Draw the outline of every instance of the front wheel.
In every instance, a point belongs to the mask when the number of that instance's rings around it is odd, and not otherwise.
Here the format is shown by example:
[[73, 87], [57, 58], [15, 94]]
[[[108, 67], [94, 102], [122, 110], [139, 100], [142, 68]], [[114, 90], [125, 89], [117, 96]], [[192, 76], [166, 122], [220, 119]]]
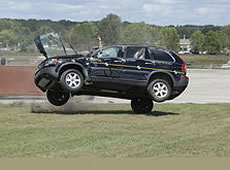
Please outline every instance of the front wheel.
[[149, 83], [149, 84], [147, 88], [148, 92], [153, 99], [154, 101], [159, 102], [163, 102], [168, 99], [169, 99], [169, 98], [171, 94], [171, 88], [170, 84], [165, 80], [163, 79], [156, 79]]
[[67, 103], [70, 97], [70, 94], [65, 92], [53, 91], [48, 90], [46, 94], [48, 101], [52, 104], [56, 106], [61, 106]]
[[67, 70], [61, 75], [60, 82], [62, 88], [67, 92], [71, 93], [75, 93], [79, 91], [83, 85], [83, 76], [81, 72], [77, 70], [73, 69], [68, 69], [70, 70]]
[[153, 108], [154, 105], [152, 100], [149, 98], [136, 98], [131, 100], [131, 104], [132, 110], [135, 112], [133, 113], [142, 114], [147, 114], [151, 112]]

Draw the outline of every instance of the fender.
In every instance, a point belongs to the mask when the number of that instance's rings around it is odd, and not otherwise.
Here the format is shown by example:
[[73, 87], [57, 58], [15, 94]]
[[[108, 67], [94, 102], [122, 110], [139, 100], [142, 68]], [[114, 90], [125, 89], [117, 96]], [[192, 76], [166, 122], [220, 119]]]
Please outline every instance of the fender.
[[149, 82], [151, 77], [155, 75], [156, 74], [160, 73], [165, 74], [170, 77], [173, 83], [173, 87], [175, 85], [175, 81], [172, 75], [169, 73], [165, 71], [152, 71], [149, 75], [147, 79], [147, 82]]
[[56, 70], [59, 76], [60, 76], [60, 71], [65, 67], [72, 67], [70, 66], [76, 67], [80, 67], [87, 81], [89, 78], [89, 77], [87, 69], [81, 64], [79, 63], [67, 62], [62, 64], [56, 69]]

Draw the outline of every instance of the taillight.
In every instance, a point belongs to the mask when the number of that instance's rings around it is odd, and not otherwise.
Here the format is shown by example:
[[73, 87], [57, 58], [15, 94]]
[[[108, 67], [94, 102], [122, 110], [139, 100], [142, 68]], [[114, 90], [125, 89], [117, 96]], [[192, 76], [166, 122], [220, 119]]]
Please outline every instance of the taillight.
[[182, 60], [181, 71], [182, 72], [186, 72], [186, 62], [185, 64], [184, 60]]
[[178, 55], [178, 56], [180, 59], [182, 63], [181, 68], [181, 72], [185, 72], [185, 74], [187, 70], [186, 69], [186, 64], [184, 60]]
[[185, 80], [189, 80], [189, 78], [185, 76], [183, 79]]

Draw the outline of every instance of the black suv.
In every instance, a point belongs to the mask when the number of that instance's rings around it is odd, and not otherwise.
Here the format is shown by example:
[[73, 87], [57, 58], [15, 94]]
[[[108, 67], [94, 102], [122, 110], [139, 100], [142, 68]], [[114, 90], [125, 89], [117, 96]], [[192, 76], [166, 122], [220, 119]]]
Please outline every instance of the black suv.
[[67, 51], [62, 42], [60, 46], [56, 45], [53, 46], [49, 45], [50, 48], [60, 52], [62, 47], [65, 52], [62, 56], [58, 56], [49, 58], [47, 56], [47, 52], [44, 48], [49, 46], [44, 44], [43, 42], [50, 43], [50, 40], [44, 40], [47, 36], [42, 37], [39, 36], [35, 38], [35, 42], [40, 52], [47, 58], [44, 60], [38, 66], [35, 75], [35, 83], [42, 91], [46, 93], [49, 102], [56, 106], [60, 106], [65, 104], [71, 96], [78, 95], [90, 95], [130, 99], [132, 108], [135, 113], [146, 113], [151, 112], [153, 105], [153, 101], [158, 102], [162, 102], [167, 100], [171, 100], [178, 96], [184, 91], [188, 84], [188, 78], [186, 75], [186, 64], [177, 54], [172, 51], [168, 51], [163, 49], [159, 49], [141, 45], [112, 45], [97, 49], [86, 55], [77, 54], [67, 55], [66, 52]]

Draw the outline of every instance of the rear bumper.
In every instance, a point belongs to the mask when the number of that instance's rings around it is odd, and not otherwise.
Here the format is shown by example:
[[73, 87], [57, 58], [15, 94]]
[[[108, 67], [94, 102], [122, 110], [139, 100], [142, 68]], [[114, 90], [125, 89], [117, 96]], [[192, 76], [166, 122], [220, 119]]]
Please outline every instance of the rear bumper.
[[189, 79], [186, 75], [182, 75], [179, 80], [175, 82], [174, 87], [174, 89], [184, 89], [188, 86], [189, 80]]
[[189, 78], [187, 76], [183, 75], [184, 76], [181, 76], [180, 80], [176, 82], [173, 89], [172, 88], [172, 93], [170, 98], [168, 99], [171, 100], [175, 98], [180, 95], [180, 94], [184, 92], [184, 91], [187, 87], [189, 83]]
[[41, 69], [35, 73], [35, 79], [34, 79], [36, 86], [44, 92], [48, 89], [52, 88], [54, 85], [58, 80], [58, 73], [56, 71], [56, 67], [52, 66], [47, 66], [49, 67], [45, 67]]

